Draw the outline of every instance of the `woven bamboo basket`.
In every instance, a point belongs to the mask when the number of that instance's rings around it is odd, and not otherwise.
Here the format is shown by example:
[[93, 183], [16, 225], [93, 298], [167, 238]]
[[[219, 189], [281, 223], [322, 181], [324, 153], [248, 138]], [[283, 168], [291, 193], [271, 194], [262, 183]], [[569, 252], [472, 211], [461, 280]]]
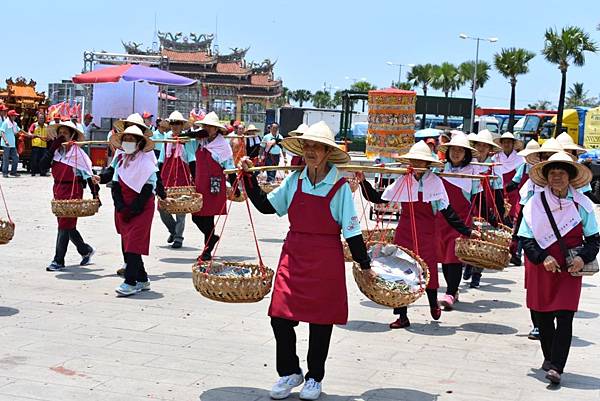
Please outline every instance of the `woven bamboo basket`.
[[[497, 228], [492, 230], [486, 229], [481, 230], [481, 240], [489, 242], [499, 245], [503, 247], [509, 247], [512, 241], [512, 229], [504, 224], [499, 224]], [[482, 222], [486, 221], [482, 218], [476, 217], [473, 218], [474, 222]]]
[[93, 216], [98, 212], [100, 205], [99, 199], [75, 199], [59, 200], [53, 199], [51, 203], [52, 212], [56, 217], [71, 218]]
[[259, 185], [262, 191], [266, 193], [270, 193], [271, 192], [275, 189], [279, 187], [280, 184], [276, 183], [274, 183], [261, 182]]
[[[261, 301], [271, 290], [274, 273], [269, 267], [263, 267], [264, 275], [259, 265], [234, 262], [213, 262], [209, 272], [204, 271], [208, 268], [210, 262], [197, 262], [192, 268], [194, 286], [199, 293], [205, 297], [215, 301], [230, 303], [249, 303]], [[218, 276], [210, 272], [217, 272], [221, 269], [228, 266], [239, 267], [243, 267], [251, 269], [251, 277], [236, 277]]]
[[[428, 267], [423, 259], [416, 255], [410, 250], [403, 247], [397, 246], [416, 260], [423, 270], [424, 280], [420, 289], [415, 292], [404, 292], [397, 290], [390, 290], [377, 281], [370, 278], [362, 273], [359, 263], [353, 263], [353, 276], [361, 292], [375, 303], [393, 308], [403, 307], [413, 303], [423, 295], [429, 282], [430, 276]], [[371, 242], [369, 245], [376, 244]]]
[[[362, 230], [362, 236], [365, 243], [373, 241], [377, 242], [392, 243], [394, 240], [395, 233], [395, 229], [391, 228], [367, 230]], [[346, 262], [352, 262], [353, 260], [348, 244], [344, 240], [343, 245], [344, 258]]]
[[455, 251], [456, 255], [462, 262], [479, 267], [495, 270], [503, 270], [509, 263], [511, 255], [508, 247], [501, 246], [497, 244], [477, 239], [463, 238], [457, 238], [455, 246]]
[[173, 198], [175, 200], [171, 203], [168, 203], [162, 199], [158, 199], [158, 205], [159, 209], [171, 214], [180, 214], [195, 213], [201, 210], [203, 205], [203, 201], [202, 194], [196, 193], [190, 193], [192, 194], [179, 195]]
[[165, 188], [168, 197], [177, 197], [181, 195], [188, 195], [195, 194], [196, 190], [195, 186], [176, 186], [172, 187], [169, 187]]
[[0, 245], [4, 244], [8, 244], [12, 239], [14, 235], [15, 228], [15, 224], [13, 222], [1, 219], [0, 220]]

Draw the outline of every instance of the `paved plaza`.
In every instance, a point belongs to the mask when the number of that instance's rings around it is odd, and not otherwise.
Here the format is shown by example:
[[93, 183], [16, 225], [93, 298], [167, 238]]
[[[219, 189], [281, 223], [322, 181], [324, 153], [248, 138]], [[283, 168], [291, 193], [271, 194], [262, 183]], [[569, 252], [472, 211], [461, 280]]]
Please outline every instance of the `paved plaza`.
[[[109, 189], [102, 187], [101, 196], [104, 205], [96, 216], [81, 219], [78, 226], [85, 240], [98, 249], [91, 266], [79, 267], [79, 257], [71, 244], [67, 257], [67, 270], [55, 274], [44, 271], [54, 252], [56, 221], [50, 211], [52, 179], [24, 177], [0, 181], [18, 229], [12, 243], [0, 247], [0, 400], [105, 401], [175, 400], [180, 401], [248, 401], [269, 400], [268, 391], [277, 377], [275, 369], [275, 346], [267, 314], [269, 298], [255, 304], [229, 304], [214, 302], [199, 296], [192, 284], [191, 267], [200, 251], [201, 235], [188, 216], [183, 249], [173, 250], [166, 245], [167, 232], [155, 213], [150, 254], [145, 260], [153, 290], [127, 299], [115, 297], [114, 289], [122, 280], [114, 273], [123, 263], [113, 221], [113, 208]], [[472, 290], [461, 284], [461, 301], [453, 312], [444, 313], [438, 322], [432, 322], [425, 298], [409, 308], [411, 328], [392, 331], [387, 326], [394, 319], [390, 309], [374, 304], [358, 291], [347, 264], [347, 277], [350, 307], [348, 324], [334, 329], [321, 400], [336, 401], [427, 401], [556, 400], [583, 401], [600, 400], [600, 275], [584, 279], [580, 309], [575, 318], [572, 348], [561, 388], [549, 389], [540, 369], [543, 357], [538, 343], [527, 339], [530, 324], [529, 312], [524, 306], [523, 267], [511, 267], [502, 272], [485, 272], [480, 289]], [[245, 204], [234, 204], [217, 255], [228, 260], [252, 261], [257, 258]], [[268, 266], [275, 268], [288, 224], [287, 218], [260, 215], [253, 209], [261, 251]], [[301, 362], [306, 368], [307, 326], [299, 325], [298, 334]], [[297, 401], [298, 391], [289, 398]]]

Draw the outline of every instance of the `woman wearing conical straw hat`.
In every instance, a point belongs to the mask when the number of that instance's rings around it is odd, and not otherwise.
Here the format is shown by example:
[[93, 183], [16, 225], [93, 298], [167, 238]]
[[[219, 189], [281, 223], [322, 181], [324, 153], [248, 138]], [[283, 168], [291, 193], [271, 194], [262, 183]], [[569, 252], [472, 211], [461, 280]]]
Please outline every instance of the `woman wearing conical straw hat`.
[[[189, 165], [192, 160], [191, 156], [187, 151], [184, 143], [166, 143], [162, 148], [158, 160], [160, 174], [163, 184], [166, 188], [192, 185], [193, 181], [192, 179]], [[171, 244], [171, 248], [176, 249], [181, 248], [184, 239], [183, 235], [185, 227], [186, 214], [178, 214], [174, 216], [159, 208], [159, 214], [162, 222], [167, 228], [169, 232], [169, 236], [166, 242]], [[179, 111], [173, 111], [167, 120], [170, 130], [164, 134], [164, 139], [176, 139], [181, 137], [183, 131], [189, 128], [190, 124]]]
[[[309, 127], [302, 136], [287, 137], [282, 143], [286, 150], [304, 157], [307, 166], [301, 171], [288, 175], [280, 186], [267, 195], [259, 187], [256, 176], [245, 173], [244, 182], [251, 201], [261, 213], [268, 214], [289, 215], [290, 228], [283, 246], [274, 284], [269, 313], [276, 342], [277, 370], [280, 378], [269, 393], [273, 399], [283, 399], [289, 396], [293, 388], [299, 386], [306, 379], [304, 387], [300, 393], [300, 400], [317, 400], [321, 392], [333, 324], [347, 324], [348, 309], [343, 251], [340, 234], [346, 238], [355, 261], [359, 263], [364, 273], [373, 276], [349, 185], [335, 166], [350, 161], [349, 155], [336, 146], [333, 133], [322, 120]], [[309, 323], [308, 360], [308, 372], [304, 378], [296, 351], [295, 328], [301, 322]], [[250, 167], [249, 158], [244, 158], [240, 165], [246, 171]]]
[[[489, 185], [483, 181], [476, 181], [476, 194], [473, 200], [473, 212], [476, 217], [480, 215], [494, 226], [503, 221], [505, 215], [503, 182], [501, 172], [497, 170], [497, 166], [490, 167], [486, 166], [478, 166], [478, 174], [484, 174], [493, 175], [497, 177], [489, 180]], [[469, 139], [471, 144], [478, 151], [477, 162], [492, 164], [493, 162], [492, 156], [494, 152], [501, 151], [501, 147], [494, 142], [493, 136], [489, 130], [483, 130]], [[470, 288], [477, 288], [479, 287], [483, 269], [467, 265], [462, 276], [466, 280], [471, 279]]]
[[572, 338], [572, 324], [574, 315], [578, 308], [582, 285], [581, 278], [578, 274], [586, 264], [595, 260], [600, 246], [600, 237], [594, 211], [594, 205], [589, 199], [576, 190], [590, 182], [592, 174], [588, 168], [574, 161], [565, 152], [558, 152], [545, 161], [539, 163], [532, 167], [529, 177], [544, 190], [535, 193], [523, 208], [523, 219], [518, 234], [522, 239], [526, 257], [525, 263], [527, 278], [527, 305], [534, 313], [539, 329], [540, 343], [544, 359], [541, 368], [547, 372], [546, 377], [552, 384], [559, 384], [566, 364]]
[[[431, 246], [431, 242], [438, 240], [437, 220], [436, 213], [441, 213], [448, 225], [462, 235], [469, 236], [477, 233], [466, 226], [463, 221], [456, 213], [451, 205], [442, 179], [429, 170], [423, 173], [418, 171], [398, 178], [381, 194], [374, 189], [369, 182], [364, 179], [364, 174], [358, 173], [356, 178], [364, 183], [360, 187], [366, 199], [374, 203], [400, 202], [402, 211], [395, 234], [394, 243], [398, 245], [412, 250], [424, 260], [428, 267], [430, 276], [426, 291], [431, 315], [434, 320], [439, 320], [442, 312], [438, 303], [437, 290], [439, 286], [437, 265], [440, 260], [439, 250], [437, 246]], [[400, 160], [407, 163], [410, 167], [418, 168], [441, 167], [440, 163], [427, 144], [421, 140], [410, 148], [409, 152], [400, 156]], [[407, 307], [394, 309], [394, 314], [400, 317], [390, 324], [390, 328], [395, 329], [410, 327], [410, 323], [407, 313]], [[416, 238], [413, 238], [413, 232], [416, 232]]]
[[[463, 264], [456, 255], [455, 250], [456, 239], [460, 237], [460, 233], [447, 222], [443, 214], [439, 213], [437, 217], [437, 224], [439, 235], [438, 243], [440, 247], [439, 254], [442, 265], [443, 275], [447, 284], [446, 293], [439, 303], [447, 310], [452, 310], [455, 302], [458, 302], [459, 288], [462, 275]], [[475, 167], [471, 164], [473, 157], [477, 155], [477, 151], [470, 145], [466, 135], [460, 133], [453, 136], [450, 141], [440, 145], [439, 150], [445, 160], [444, 171], [452, 173], [477, 174]], [[474, 180], [468, 178], [448, 177], [441, 177], [448, 196], [449, 202], [460, 219], [466, 226], [470, 227], [472, 223], [471, 208], [471, 202], [476, 186]]]
[[115, 208], [115, 222], [116, 230], [120, 234], [122, 250], [125, 262], [124, 282], [115, 290], [119, 296], [129, 296], [144, 291], [150, 290], [150, 284], [141, 255], [149, 255], [150, 234], [155, 205], [155, 194], [168, 201], [158, 173], [158, 168], [156, 158], [153, 152], [154, 143], [150, 138], [152, 134], [149, 130], [145, 134], [137, 125], [133, 124], [111, 136], [110, 142], [117, 150], [112, 165], [112, 195]]
[[[192, 220], [204, 235], [204, 247], [200, 257], [202, 261], [212, 260], [212, 252], [220, 238], [214, 231], [215, 227], [215, 216], [227, 214], [226, 201], [226, 185], [223, 169], [235, 168], [233, 161], [233, 152], [229, 143], [223, 136], [227, 128], [221, 123], [215, 112], [210, 112], [201, 120], [193, 123], [203, 128], [198, 131], [190, 131], [188, 135], [197, 139], [193, 144], [195, 156], [195, 181], [196, 191], [203, 195], [203, 206], [200, 211], [192, 215]], [[235, 183], [235, 175], [230, 175], [229, 179], [230, 183]]]
[[257, 158], [259, 156], [261, 139], [260, 134], [261, 130], [257, 128], [254, 124], [250, 124], [245, 130], [245, 135], [249, 137], [246, 140], [246, 152], [247, 156], [253, 159]]
[[[525, 158], [524, 173], [517, 172], [512, 183], [507, 187], [507, 191], [518, 187], [516, 181], [522, 173], [521, 181], [519, 210], [513, 229], [513, 240], [511, 241], [510, 250], [512, 255], [511, 262], [516, 265], [521, 265], [521, 258], [522, 242], [517, 235], [523, 216], [523, 208], [527, 202], [534, 194], [543, 190], [543, 188], [535, 184], [528, 175], [532, 167], [537, 164], [548, 159], [552, 155], [562, 151], [563, 149], [559, 142], [554, 138], [550, 138], [541, 146], [532, 140], [528, 142], [526, 148], [518, 153]], [[527, 337], [532, 340], [539, 340], [539, 330], [536, 322], [534, 313], [530, 309], [530, 317], [533, 326]], [[527, 275], [525, 270], [524, 288], [527, 288]]]
[[518, 191], [506, 192], [506, 188], [510, 183], [520, 167], [525, 164], [524, 158], [517, 153], [523, 148], [523, 142], [516, 138], [511, 132], [505, 132], [498, 138], [493, 141], [503, 149], [493, 156], [493, 161], [499, 165], [494, 169], [498, 174], [502, 174], [503, 185], [505, 189], [508, 200], [511, 205], [510, 210], [506, 211], [508, 215], [506, 222], [509, 227], [512, 227], [515, 219], [518, 213], [519, 195]]
[[[58, 200], [69, 199], [82, 199], [85, 182], [89, 185], [94, 198], [98, 198], [99, 190], [99, 177], [94, 175], [91, 161], [87, 154], [76, 144], [63, 144], [73, 141], [85, 141], [85, 134], [70, 121], [64, 121], [48, 127], [48, 145], [47, 150], [40, 161], [40, 169], [45, 170], [51, 169], [51, 173], [54, 180], [53, 192], [54, 198]], [[54, 258], [46, 270], [51, 271], [62, 271], [65, 267], [65, 257], [70, 240], [76, 247], [82, 258], [79, 266], [87, 266], [95, 252], [94, 248], [85, 242], [77, 229], [77, 218], [69, 218], [59, 217], [58, 222], [58, 231]]]

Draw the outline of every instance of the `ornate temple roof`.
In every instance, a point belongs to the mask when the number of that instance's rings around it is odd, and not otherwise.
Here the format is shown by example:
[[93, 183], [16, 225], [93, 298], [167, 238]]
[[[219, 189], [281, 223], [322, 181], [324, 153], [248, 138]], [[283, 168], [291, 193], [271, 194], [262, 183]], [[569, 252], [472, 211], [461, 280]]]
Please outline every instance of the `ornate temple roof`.
[[170, 61], [174, 62], [183, 63], [210, 64], [216, 63], [216, 58], [206, 51], [190, 52], [182, 52], [164, 48], [160, 51], [162, 55], [168, 57]]
[[228, 62], [224, 63], [220, 61], [216, 66], [216, 72], [222, 74], [243, 75], [247, 75], [251, 72], [242, 66], [240, 62]]
[[24, 77], [20, 77], [13, 81], [11, 77], [5, 81], [7, 85], [6, 89], [0, 91], [0, 97], [5, 98], [10, 97], [27, 99], [31, 99], [41, 101], [45, 100], [45, 93], [43, 92], [39, 93], [35, 91], [36, 81], [31, 80], [27, 83]]

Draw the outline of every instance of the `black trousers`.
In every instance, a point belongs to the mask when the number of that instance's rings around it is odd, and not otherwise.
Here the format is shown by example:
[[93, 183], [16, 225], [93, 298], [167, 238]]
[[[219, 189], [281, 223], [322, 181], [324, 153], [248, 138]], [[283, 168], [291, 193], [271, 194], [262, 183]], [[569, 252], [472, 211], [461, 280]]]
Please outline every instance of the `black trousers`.
[[215, 227], [215, 223], [214, 216], [192, 216], [192, 220], [203, 234], [205, 238], [204, 241], [206, 245], [208, 239], [211, 235], [212, 232], [213, 236], [217, 234], [213, 232]]
[[545, 360], [550, 361], [553, 369], [560, 373], [564, 370], [570, 349], [572, 336], [572, 325], [575, 311], [560, 310], [551, 312], [542, 312], [534, 311], [536, 321], [539, 330], [540, 342]]
[[45, 152], [46, 152], [46, 148], [38, 147], [32, 147], [31, 150], [31, 173], [34, 174], [46, 174], [48, 170], [41, 170], [40, 167], [40, 161]]
[[462, 278], [462, 274], [463, 266], [461, 263], [454, 263], [452, 264], [442, 264], [442, 268], [444, 277], [447, 284], [446, 294], [454, 296], [458, 291], [459, 286]]
[[258, 143], [257, 145], [247, 146], [247, 156], [251, 158], [255, 158], [259, 156], [260, 146]]
[[[300, 322], [275, 317], [271, 317], [271, 324], [276, 341], [276, 366], [279, 376], [287, 376], [293, 374], [299, 374], [301, 370], [298, 357], [296, 351], [296, 339], [295, 328]], [[325, 364], [328, 354], [333, 325], [323, 325], [310, 323], [309, 328], [309, 345], [307, 357], [308, 371], [305, 376], [306, 380], [311, 378], [320, 383], [325, 376]]]
[[126, 252], [124, 255], [126, 265], [125, 272], [125, 283], [130, 285], [135, 286], [137, 282], [147, 282], [148, 280], [147, 272], [145, 270], [144, 265], [141, 254], [130, 253]]
[[[426, 293], [428, 300], [428, 301], [430, 308], [438, 307], [437, 293], [437, 289], [426, 289]], [[399, 308], [394, 308], [393, 312], [395, 315], [399, 315], [401, 318], [406, 319], [407, 317], [407, 306]]]
[[530, 317], [534, 328], [537, 328], [536, 316], [536, 312], [530, 309]]
[[92, 250], [91, 246], [85, 243], [80, 233], [76, 229], [66, 230], [59, 229], [57, 235], [56, 247], [55, 251], [55, 255], [53, 260], [57, 263], [63, 265], [65, 264], [65, 257], [68, 247], [70, 241], [76, 246], [78, 253], [82, 256], [86, 255]]

